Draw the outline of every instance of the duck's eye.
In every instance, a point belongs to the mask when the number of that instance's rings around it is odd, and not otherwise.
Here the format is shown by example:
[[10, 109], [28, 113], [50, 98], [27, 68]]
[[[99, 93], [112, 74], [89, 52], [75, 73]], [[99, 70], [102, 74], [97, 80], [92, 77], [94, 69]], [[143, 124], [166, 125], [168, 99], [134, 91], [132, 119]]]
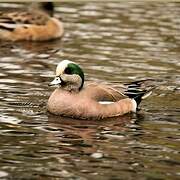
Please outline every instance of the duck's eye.
[[60, 81], [61, 78], [60, 77], [56, 77], [55, 79], [56, 81]]
[[64, 72], [66, 73], [64, 74], [72, 74], [71, 69], [67, 67]]

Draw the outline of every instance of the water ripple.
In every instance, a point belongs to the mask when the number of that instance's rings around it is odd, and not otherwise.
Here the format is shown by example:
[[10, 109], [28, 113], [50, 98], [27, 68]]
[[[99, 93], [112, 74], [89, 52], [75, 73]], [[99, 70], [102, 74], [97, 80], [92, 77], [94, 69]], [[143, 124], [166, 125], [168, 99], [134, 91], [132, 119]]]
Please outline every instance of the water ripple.
[[[65, 27], [65, 36], [60, 40], [44, 43], [22, 42], [14, 43], [0, 41], [0, 81], [1, 85], [0, 98], [0, 108], [1, 112], [0, 119], [0, 145], [0, 163], [1, 167], [0, 178], [9, 179], [57, 179], [61, 178], [74, 179], [179, 179], [179, 112], [179, 84], [180, 80], [179, 71], [179, 42], [180, 38], [179, 25], [180, 8], [179, 3], [161, 2], [154, 3], [138, 2], [75, 2], [56, 2], [55, 15], [63, 20]], [[107, 81], [109, 85], [115, 82], [133, 80], [137, 78], [152, 78], [157, 79], [157, 87], [151, 97], [142, 102], [141, 110], [136, 114], [132, 114], [103, 121], [85, 121], [53, 116], [46, 111], [46, 102], [53, 89], [47, 86], [53, 77], [57, 63], [63, 59], [70, 59], [80, 64], [84, 68], [86, 80]], [[7, 3], [0, 3], [0, 9], [5, 10], [11, 10], [19, 8], [23, 4]]]

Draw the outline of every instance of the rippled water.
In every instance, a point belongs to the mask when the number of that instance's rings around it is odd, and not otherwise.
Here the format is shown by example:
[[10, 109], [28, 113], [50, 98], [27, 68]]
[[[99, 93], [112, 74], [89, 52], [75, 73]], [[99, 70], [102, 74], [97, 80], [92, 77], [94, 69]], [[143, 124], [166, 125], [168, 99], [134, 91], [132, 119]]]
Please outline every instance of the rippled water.
[[[57, 4], [56, 15], [64, 20], [65, 32], [63, 39], [44, 43], [21, 42], [17, 43], [5, 42], [0, 41], [0, 85], [1, 89], [0, 94], [0, 179], [78, 179], [82, 180], [89, 179], [145, 179], [149, 180], [176, 179], [180, 179], [180, 127], [179, 123], [180, 105], [179, 86], [180, 78], [179, 74], [180, 58], [180, 3], [147, 3], [139, 2], [133, 3], [104, 2], [71, 3]], [[126, 115], [122, 117], [103, 121], [84, 121], [52, 116], [46, 112], [45, 104], [53, 89], [48, 87], [48, 83], [52, 80], [57, 63], [63, 59], [70, 59], [80, 64], [84, 69], [87, 80], [106, 81], [110, 83], [114, 81], [127, 81], [140, 78], [149, 77], [157, 79], [158, 86], [151, 97], [142, 102], [141, 111], [134, 115]], [[17, 8], [14, 4], [4, 3], [0, 5], [2, 10]]]

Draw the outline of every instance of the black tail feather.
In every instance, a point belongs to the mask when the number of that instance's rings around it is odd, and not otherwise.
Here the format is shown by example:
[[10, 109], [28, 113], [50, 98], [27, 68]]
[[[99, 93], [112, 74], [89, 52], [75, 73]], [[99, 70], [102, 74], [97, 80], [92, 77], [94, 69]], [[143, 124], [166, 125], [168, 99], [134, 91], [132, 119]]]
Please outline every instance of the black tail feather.
[[148, 85], [146, 84], [148, 80], [153, 81], [150, 79], [146, 80], [142, 80], [124, 84], [127, 88], [125, 92], [124, 90], [124, 94], [130, 98], [134, 99], [136, 101], [137, 105], [137, 108], [141, 102], [142, 99], [144, 99], [150, 95], [152, 91], [155, 87], [151, 85]]
[[134, 92], [136, 91], [133, 92], [131, 91], [127, 91], [126, 93], [125, 91], [125, 95], [129, 97], [130, 98], [134, 99], [136, 101], [137, 105], [137, 107], [138, 107], [142, 99], [142, 98], [146, 93], [146, 91], [138, 92], [139, 91]]

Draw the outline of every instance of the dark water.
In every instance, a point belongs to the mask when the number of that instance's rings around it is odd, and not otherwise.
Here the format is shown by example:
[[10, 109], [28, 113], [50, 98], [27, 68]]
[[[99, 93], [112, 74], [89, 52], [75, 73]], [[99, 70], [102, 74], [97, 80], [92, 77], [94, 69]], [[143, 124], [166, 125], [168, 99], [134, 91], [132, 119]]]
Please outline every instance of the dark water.
[[[180, 105], [179, 87], [180, 79], [180, 3], [142, 3], [113, 3], [109, 2], [103, 3], [94, 2], [80, 3], [61, 3], [56, 9], [56, 15], [64, 20], [66, 35], [60, 40], [42, 43], [18, 42], [20, 43], [0, 42], [0, 119], [0, 179], [76, 179], [80, 180], [93, 179], [97, 180], [106, 179], [110, 180], [123, 179], [153, 180], [170, 179], [180, 179], [180, 127], [179, 123]], [[141, 103], [141, 111], [134, 115], [126, 115], [119, 118], [101, 121], [84, 121], [52, 116], [46, 112], [45, 104], [53, 89], [47, 86], [52, 79], [57, 62], [64, 59], [69, 59], [79, 63], [84, 69], [87, 80], [114, 81], [128, 81], [140, 78], [149, 77], [157, 79], [158, 86], [153, 95]], [[3, 10], [16, 8], [15, 4], [8, 4], [4, 3], [0, 5]]]

